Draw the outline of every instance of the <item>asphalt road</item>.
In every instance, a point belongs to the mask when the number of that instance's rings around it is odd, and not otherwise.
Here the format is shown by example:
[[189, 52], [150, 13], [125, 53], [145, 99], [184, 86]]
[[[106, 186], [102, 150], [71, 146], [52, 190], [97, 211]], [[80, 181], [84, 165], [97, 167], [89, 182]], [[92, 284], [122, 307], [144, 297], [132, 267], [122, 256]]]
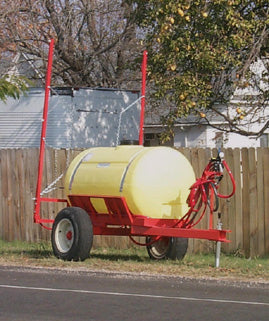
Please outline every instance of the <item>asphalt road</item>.
[[29, 321], [33, 320], [40, 321], [54, 320], [60, 321], [64, 320], [77, 321], [87, 320], [110, 321], [120, 321], [125, 320], [132, 321], [167, 320], [171, 321], [176, 320], [184, 321], [197, 320], [201, 321], [205, 320], [268, 321], [269, 317], [269, 284], [228, 283], [223, 281], [201, 280], [178, 278], [151, 277], [143, 275], [120, 274], [114, 273], [109, 274], [103, 273], [46, 269], [31, 269], [12, 267], [0, 267], [0, 321]]

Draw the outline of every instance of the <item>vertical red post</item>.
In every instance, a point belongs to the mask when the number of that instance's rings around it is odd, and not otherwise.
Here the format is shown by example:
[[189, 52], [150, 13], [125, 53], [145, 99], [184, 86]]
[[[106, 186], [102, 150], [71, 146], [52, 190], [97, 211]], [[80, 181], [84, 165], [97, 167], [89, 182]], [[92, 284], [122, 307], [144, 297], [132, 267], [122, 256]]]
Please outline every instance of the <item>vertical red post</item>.
[[147, 52], [146, 49], [143, 53], [142, 70], [142, 77], [141, 94], [142, 98], [141, 99], [141, 103], [140, 122], [139, 141], [139, 145], [143, 145], [144, 123], [145, 104], [146, 83], [147, 64]]
[[34, 221], [35, 223], [39, 223], [40, 217], [40, 200], [41, 196], [40, 196], [42, 184], [43, 167], [45, 150], [45, 144], [47, 124], [48, 107], [50, 91], [50, 87], [52, 67], [53, 55], [54, 43], [54, 39], [51, 39], [50, 42], [49, 47], [48, 60], [46, 77], [45, 90], [44, 106], [43, 111], [42, 126], [40, 142], [40, 152], [39, 157], [38, 174], [36, 190], [36, 194], [34, 212]]

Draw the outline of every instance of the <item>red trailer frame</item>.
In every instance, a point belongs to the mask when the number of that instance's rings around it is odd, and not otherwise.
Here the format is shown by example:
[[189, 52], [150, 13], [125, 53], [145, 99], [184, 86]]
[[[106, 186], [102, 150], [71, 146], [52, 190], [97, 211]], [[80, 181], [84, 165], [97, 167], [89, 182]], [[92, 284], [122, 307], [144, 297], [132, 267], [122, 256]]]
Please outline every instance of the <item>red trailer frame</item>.
[[[193, 238], [213, 240], [217, 241], [228, 242], [226, 238], [227, 230], [218, 230], [211, 228], [205, 230], [190, 228], [182, 228], [184, 221], [176, 219], [156, 219], [147, 217], [140, 215], [135, 215], [131, 213], [124, 197], [88, 195], [69, 195], [68, 198], [71, 205], [82, 208], [88, 212], [91, 218], [93, 225], [93, 235], [109, 235], [132, 236], [152, 236], [175, 237]], [[107, 210], [105, 213], [97, 213], [91, 201], [98, 198], [104, 200]]]
[[[52, 228], [48, 226], [54, 222], [54, 219], [45, 219], [40, 217], [40, 208], [41, 202], [63, 202], [67, 204], [67, 207], [74, 206], [84, 209], [90, 216], [93, 226], [93, 234], [98, 235], [112, 235], [139, 236], [154, 236], [156, 241], [161, 237], [176, 237], [206, 239], [215, 241], [228, 242], [227, 235], [230, 231], [215, 229], [213, 227], [214, 197], [219, 197], [224, 198], [231, 197], [235, 191], [235, 183], [231, 172], [225, 162], [218, 158], [217, 162], [226, 168], [231, 179], [233, 187], [233, 191], [229, 196], [224, 196], [217, 193], [218, 183], [222, 177], [222, 172], [212, 170], [212, 159], [209, 163], [204, 172], [202, 177], [192, 186], [188, 201], [190, 209], [186, 215], [180, 219], [155, 219], [146, 217], [135, 213], [131, 213], [124, 197], [92, 195], [67, 195], [67, 199], [51, 198], [45, 198], [40, 196], [41, 192], [45, 146], [47, 122], [51, 75], [52, 67], [54, 42], [51, 38], [49, 49], [44, 102], [43, 118], [41, 134], [38, 173], [34, 211], [34, 222], [39, 224], [45, 228], [51, 230]], [[142, 72], [141, 107], [140, 121], [139, 144], [143, 146], [143, 137], [146, 79], [147, 57], [147, 50], [143, 52]], [[208, 229], [197, 229], [193, 228], [205, 215], [207, 207], [210, 209], [208, 224]], [[107, 210], [105, 213], [97, 213], [93, 205], [92, 200], [98, 198], [103, 199]], [[196, 217], [200, 210], [199, 218]]]

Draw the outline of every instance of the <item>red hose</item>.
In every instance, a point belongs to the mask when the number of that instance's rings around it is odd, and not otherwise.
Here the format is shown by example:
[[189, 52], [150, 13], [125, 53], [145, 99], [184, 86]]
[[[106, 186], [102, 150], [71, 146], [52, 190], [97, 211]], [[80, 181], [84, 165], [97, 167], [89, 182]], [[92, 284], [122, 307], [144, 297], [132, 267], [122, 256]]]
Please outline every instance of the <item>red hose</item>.
[[[191, 228], [199, 223], [205, 215], [207, 207], [208, 205], [211, 214], [218, 209], [218, 204], [218, 198], [223, 198], [227, 199], [234, 195], [236, 187], [234, 178], [231, 171], [226, 162], [219, 159], [217, 164], [219, 168], [225, 168], [227, 171], [231, 181], [232, 185], [232, 192], [228, 195], [224, 195], [217, 192], [220, 182], [223, 176], [223, 171], [216, 171], [214, 160], [211, 160], [204, 170], [201, 178], [197, 179], [195, 183], [190, 187], [190, 193], [188, 197], [187, 202], [190, 208], [183, 218], [178, 221], [175, 226], [179, 226], [185, 228]], [[217, 203], [216, 209], [214, 209], [214, 203]]]
[[217, 195], [221, 198], [225, 198], [226, 199], [232, 197], [235, 193], [236, 187], [235, 180], [229, 167], [228, 166], [228, 165], [224, 159], [222, 162], [224, 166], [227, 171], [232, 183], [233, 188], [232, 192], [228, 195], [225, 195], [219, 194]]

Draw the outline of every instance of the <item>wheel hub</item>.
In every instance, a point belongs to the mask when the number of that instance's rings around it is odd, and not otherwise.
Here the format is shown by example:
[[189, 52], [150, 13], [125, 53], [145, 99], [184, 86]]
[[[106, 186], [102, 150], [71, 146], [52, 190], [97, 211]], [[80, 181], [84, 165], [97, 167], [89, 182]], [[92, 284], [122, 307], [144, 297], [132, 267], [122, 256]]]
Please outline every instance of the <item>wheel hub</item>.
[[73, 244], [74, 238], [74, 231], [72, 223], [69, 219], [65, 218], [58, 223], [55, 233], [55, 239], [56, 245], [58, 249], [61, 253], [67, 253], [71, 248]]
[[72, 239], [73, 235], [72, 236], [72, 231], [68, 231], [66, 234], [67, 241], [68, 239], [70, 241]]

